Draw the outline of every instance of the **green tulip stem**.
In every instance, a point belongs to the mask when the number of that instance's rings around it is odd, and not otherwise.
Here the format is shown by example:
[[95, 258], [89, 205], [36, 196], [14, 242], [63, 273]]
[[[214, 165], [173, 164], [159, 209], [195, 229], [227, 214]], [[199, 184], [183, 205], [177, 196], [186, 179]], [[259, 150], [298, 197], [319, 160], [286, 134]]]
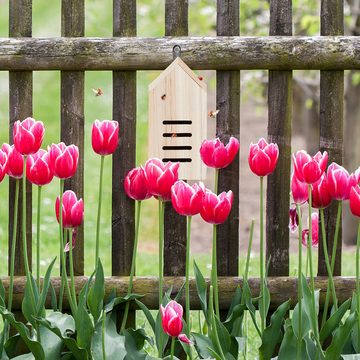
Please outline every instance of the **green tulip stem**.
[[298, 334], [297, 359], [301, 359], [301, 355], [302, 351], [301, 352], [302, 342], [302, 221], [300, 205], [296, 203], [296, 209], [299, 223], [298, 228], [298, 253], [299, 251], [298, 258], [298, 318], [299, 316], [298, 323]]
[[217, 226], [215, 223], [213, 226], [213, 231], [212, 252], [212, 262], [211, 281], [214, 292], [214, 298], [215, 312], [218, 317], [220, 316], [219, 306], [218, 287], [217, 266]]
[[[136, 201], [135, 221], [136, 221], [135, 227], [134, 242], [131, 267], [129, 282], [129, 285], [127, 294], [128, 296], [132, 293], [133, 287], [133, 280], [135, 272], [136, 263], [136, 259], [138, 244], [139, 229], [140, 219], [141, 205], [141, 201]], [[124, 330], [127, 322], [128, 312], [129, 312], [130, 300], [128, 299], [126, 303], [122, 322], [121, 328], [121, 332]]]
[[31, 302], [34, 310], [36, 308], [36, 304], [33, 286], [32, 281], [32, 276], [30, 272], [28, 257], [27, 248], [26, 225], [27, 221], [26, 220], [26, 195], [27, 197], [26, 188], [26, 154], [23, 157], [23, 168], [22, 189], [23, 193], [22, 195], [23, 199], [22, 208], [22, 231], [23, 251], [24, 263], [27, 281], [29, 285]]
[[75, 309], [71, 293], [68, 282], [66, 266], [66, 262], [64, 250], [63, 232], [63, 228], [62, 223], [63, 225], [62, 212], [63, 202], [64, 180], [60, 178], [60, 184], [59, 207], [59, 240], [60, 248], [61, 270], [62, 285], [60, 291], [59, 308], [62, 312], [63, 297], [64, 293], [64, 286], [66, 288], [69, 303], [73, 315], [75, 315]]
[[[358, 314], [360, 314], [360, 264], [360, 221], [359, 223], [357, 235], [356, 255], [356, 288], [357, 308]], [[358, 315], [357, 327], [358, 325], [358, 344], [360, 344], [360, 318]]]
[[[333, 300], [334, 310], [337, 310], [337, 299], [333, 277], [333, 273], [332, 272], [328, 253], [326, 237], [325, 223], [324, 216], [324, 209], [320, 208], [319, 213], [320, 211], [320, 216], [321, 228], [322, 234], [323, 248], [325, 259], [326, 266], [328, 274], [328, 289], [330, 288], [330, 292], [326, 291], [330, 294], [331, 290]], [[323, 312], [322, 322], [321, 324], [321, 328], [324, 326], [327, 318], [327, 314], [329, 302], [329, 299], [325, 304]]]
[[186, 259], [185, 280], [185, 286], [186, 310], [185, 315], [186, 313], [187, 329], [187, 334], [186, 334], [189, 338], [191, 330], [190, 311], [190, 293], [189, 284], [190, 254], [190, 242], [191, 228], [191, 224], [192, 216], [187, 216], [187, 229], [186, 250]]
[[72, 298], [75, 310], [77, 309], [77, 302], [75, 286], [74, 270], [73, 255], [73, 250], [72, 235], [73, 229], [69, 227], [68, 232], [69, 254], [69, 262], [70, 272], [71, 286]]
[[[263, 198], [263, 176], [261, 176], [260, 179], [260, 298], [264, 300], [264, 283], [265, 279], [264, 264], [264, 218], [263, 213], [264, 209]], [[259, 302], [261, 307], [262, 307], [260, 312], [261, 322], [261, 333], [263, 333], [264, 332], [266, 320], [265, 315], [265, 301], [263, 300]]]
[[106, 360], [106, 353], [105, 340], [105, 336], [106, 318], [106, 312], [107, 311], [103, 310], [102, 325], [102, 346], [103, 360]]
[[12, 305], [13, 294], [14, 280], [15, 256], [16, 248], [17, 227], [18, 225], [18, 213], [19, 191], [19, 186], [20, 180], [16, 178], [15, 183], [15, 192], [13, 226], [13, 230], [11, 246], [10, 265], [10, 280], [8, 300], [8, 309], [11, 313]]
[[213, 305], [214, 289], [212, 285], [210, 285], [209, 300], [209, 314], [211, 325], [212, 338], [214, 339], [214, 343], [215, 347], [219, 353], [221, 359], [226, 359], [223, 353], [223, 352], [219, 339], [217, 331], [216, 321], [214, 312], [213, 307], [214, 309]]
[[164, 210], [165, 202], [161, 200], [159, 200], [159, 310], [162, 303], [163, 291], [163, 278], [164, 248]]
[[255, 219], [252, 219], [250, 229], [249, 239], [247, 251], [247, 255], [246, 262], [244, 279], [247, 280], [248, 278], [249, 269], [251, 252], [252, 248], [253, 235], [254, 229]]
[[37, 285], [40, 292], [40, 226], [41, 206], [41, 194], [42, 186], [38, 186], [37, 207], [37, 225], [36, 223], [37, 232], [36, 237], [37, 235], [36, 244], [36, 267], [37, 281]]
[[[333, 248], [332, 246], [331, 265], [331, 275], [333, 276], [334, 269], [335, 265], [335, 261], [337, 249], [338, 238], [340, 226], [342, 209], [342, 201], [338, 201], [337, 215], [336, 222], [335, 230]], [[324, 306], [324, 310], [323, 321], [325, 316], [327, 316], [328, 306], [329, 308], [330, 294], [330, 287], [328, 286], [326, 293], [325, 301]]]
[[100, 171], [99, 188], [98, 207], [97, 215], [96, 232], [96, 245], [95, 264], [95, 269], [97, 265], [97, 261], [99, 257], [99, 243], [100, 225], [101, 211], [102, 195], [103, 175], [104, 162], [105, 156], [102, 155], [101, 158]]
[[310, 183], [308, 186], [308, 195], [309, 193], [308, 199], [309, 207], [308, 205], [309, 227], [309, 232], [307, 240], [307, 247], [309, 262], [310, 276], [311, 294], [312, 304], [312, 308], [311, 310], [313, 319], [313, 323], [316, 324], [314, 329], [313, 329], [315, 337], [315, 338], [318, 342], [319, 338], [318, 323], [316, 315], [315, 298], [315, 289], [313, 269], [312, 254], [312, 187]]
[[173, 360], [174, 358], [175, 342], [176, 337], [175, 339], [174, 335], [171, 339], [171, 354], [170, 359]]

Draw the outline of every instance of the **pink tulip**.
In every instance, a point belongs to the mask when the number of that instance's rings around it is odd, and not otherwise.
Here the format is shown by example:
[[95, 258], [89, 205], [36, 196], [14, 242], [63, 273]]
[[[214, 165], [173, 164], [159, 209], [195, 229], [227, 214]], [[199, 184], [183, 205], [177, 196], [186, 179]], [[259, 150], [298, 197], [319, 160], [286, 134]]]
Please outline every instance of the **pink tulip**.
[[[80, 226], [82, 224], [84, 215], [84, 204], [82, 199], [77, 200], [76, 194], [72, 190], [68, 190], [63, 193], [62, 216], [62, 223], [64, 228], [72, 228]], [[56, 216], [59, 223], [59, 215], [60, 199], [61, 198], [57, 197], [55, 205]]]
[[210, 190], [206, 189], [205, 196], [203, 202], [203, 206], [200, 212], [201, 217], [207, 222], [213, 224], [220, 224], [224, 222], [227, 218], [231, 210], [233, 199], [233, 193], [231, 190], [227, 192], [223, 192], [217, 196], [217, 195], [211, 192]]
[[330, 205], [331, 201], [332, 201], [332, 197], [330, 193], [326, 174], [324, 172], [320, 179], [316, 182], [312, 184], [312, 207], [317, 208], [325, 208]]
[[289, 228], [292, 233], [293, 233], [297, 230], [299, 223], [299, 218], [297, 213], [297, 209], [294, 207], [293, 207], [289, 209]]
[[23, 155], [29, 155], [35, 153], [39, 150], [43, 140], [45, 129], [43, 123], [32, 118], [30, 116], [21, 122], [19, 120], [15, 122], [13, 130], [14, 145], [18, 152]]
[[50, 153], [40, 148], [40, 150], [34, 154], [27, 157], [26, 170], [26, 174], [28, 179], [31, 183], [36, 185], [41, 186], [48, 184], [52, 181], [54, 175], [51, 167], [50, 158]]
[[7, 172], [8, 164], [8, 157], [6, 152], [2, 150], [0, 150], [0, 181], [4, 181], [3, 180]]
[[135, 200], [139, 200], [139, 201], [147, 199], [153, 196], [148, 192], [145, 174], [143, 167], [138, 167], [129, 171], [127, 175], [124, 180], [124, 188], [127, 196]]
[[278, 145], [273, 143], [268, 144], [264, 138], [262, 138], [255, 144], [251, 143], [249, 149], [248, 162], [251, 170], [254, 174], [262, 177], [270, 174], [274, 171], [278, 161], [279, 153]]
[[328, 187], [331, 195], [334, 199], [339, 200], [345, 200], [349, 199], [350, 191], [351, 187], [357, 184], [356, 180], [356, 176], [353, 174], [350, 176], [347, 170], [343, 167], [334, 162], [327, 168], [327, 175]]
[[15, 149], [14, 145], [10, 145], [6, 143], [4, 143], [1, 148], [1, 149], [7, 156], [7, 168], [6, 170], [8, 175], [16, 179], [21, 179], [23, 175], [23, 163], [24, 165], [23, 155], [22, 155]]
[[350, 198], [349, 196], [350, 203], [350, 207], [351, 211], [354, 216], [360, 217], [360, 186], [358, 185], [354, 186], [353, 186], [350, 191]]
[[215, 168], [217, 169], [224, 168], [231, 164], [235, 157], [238, 152], [240, 144], [238, 140], [234, 137], [230, 137], [228, 144], [225, 147], [218, 137], [214, 140], [203, 140], [200, 150], [200, 155], [203, 162], [209, 167]]
[[182, 319], [183, 313], [183, 309], [181, 305], [176, 302], [177, 301], [172, 300], [167, 304], [165, 309], [161, 304], [160, 309], [162, 316], [162, 325], [164, 332], [168, 335], [172, 337], [177, 337], [181, 341], [188, 344], [191, 344], [191, 342], [186, 335], [181, 333], [183, 328], [183, 323]]
[[116, 149], [118, 144], [118, 140], [119, 126], [117, 121], [109, 120], [102, 120], [104, 121], [95, 120], [92, 126], [92, 145], [94, 152], [100, 155], [108, 155], [114, 153]]
[[144, 170], [145, 174], [148, 191], [153, 196], [161, 198], [161, 200], [166, 201], [171, 200], [171, 188], [174, 183], [178, 180], [178, 170], [180, 165], [177, 161], [177, 163], [168, 162], [164, 163], [159, 159], [153, 158], [147, 161], [144, 166]]
[[61, 179], [65, 179], [70, 178], [74, 175], [77, 169], [78, 162], [79, 156], [79, 151], [77, 146], [73, 145], [67, 146], [62, 142], [58, 144], [52, 144], [49, 151], [50, 153], [50, 160], [53, 171], [55, 176]]
[[[312, 245], [313, 247], [317, 247], [318, 246], [319, 238], [319, 230], [318, 232], [319, 222], [318, 214], [317, 212], [313, 212], [311, 217], [312, 225]], [[305, 246], [307, 246], [307, 241], [309, 233], [309, 229], [304, 229], [302, 232], [302, 244]]]
[[293, 156], [294, 169], [296, 177], [302, 182], [309, 184], [313, 183], [320, 179], [326, 168], [328, 159], [328, 155], [326, 151], [322, 154], [319, 151], [315, 156], [311, 157], [305, 150], [301, 150], [296, 152]]
[[298, 180], [298, 179], [294, 173], [293, 174], [291, 180], [291, 191], [293, 199], [296, 204], [301, 204], [307, 201], [308, 199], [308, 189], [306, 184]]
[[186, 216], [193, 216], [197, 214], [201, 211], [203, 205], [203, 201], [205, 194], [204, 192], [205, 188], [201, 182], [199, 186], [196, 182], [192, 186], [185, 182], [181, 180], [175, 183], [172, 187], [171, 192], [172, 196], [171, 198], [174, 209], [181, 215]]

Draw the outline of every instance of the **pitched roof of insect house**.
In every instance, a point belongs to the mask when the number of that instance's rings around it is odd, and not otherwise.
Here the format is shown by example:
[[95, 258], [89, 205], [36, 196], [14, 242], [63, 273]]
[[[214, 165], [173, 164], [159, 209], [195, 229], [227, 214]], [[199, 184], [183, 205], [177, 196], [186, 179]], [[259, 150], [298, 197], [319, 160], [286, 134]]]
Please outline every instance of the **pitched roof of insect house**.
[[202, 141], [206, 138], [207, 132], [207, 95], [206, 84], [198, 78], [188, 66], [178, 57], [149, 85], [149, 153], [150, 157], [157, 157], [165, 161], [178, 161], [181, 163], [179, 171], [179, 178], [189, 180], [201, 180], [205, 179], [206, 173], [206, 169], [201, 160], [199, 152]]

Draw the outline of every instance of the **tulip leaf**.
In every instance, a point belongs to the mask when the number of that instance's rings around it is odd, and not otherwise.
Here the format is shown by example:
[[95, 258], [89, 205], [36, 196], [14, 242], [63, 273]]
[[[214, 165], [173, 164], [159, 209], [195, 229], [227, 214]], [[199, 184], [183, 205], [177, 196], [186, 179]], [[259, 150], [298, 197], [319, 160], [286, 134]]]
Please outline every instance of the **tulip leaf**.
[[3, 307], [0, 307], [0, 312], [7, 321], [16, 329], [28, 348], [34, 355], [36, 359], [41, 360], [45, 360], [45, 356], [44, 351], [41, 344], [39, 342], [32, 339], [28, 329], [23, 323], [16, 321], [16, 320], [13, 314]]
[[270, 293], [266, 282], [264, 279], [263, 293], [261, 297], [259, 299], [259, 310], [261, 318], [266, 319], [267, 317], [268, 312], [270, 304]]
[[[301, 338], [303, 338], [309, 333], [310, 329], [310, 321], [307, 312], [306, 313], [303, 303], [302, 306], [302, 312], [301, 310], [302, 316], [302, 331]], [[292, 316], [292, 329], [294, 333], [297, 338], [299, 337], [298, 330], [299, 330], [298, 325], [299, 327], [299, 304], [297, 303], [293, 311]]]
[[[351, 331], [351, 339], [352, 345], [356, 353], [360, 353], [360, 346], [359, 339], [358, 326], [353, 326], [352, 330]], [[357, 311], [357, 297], [355, 293], [354, 292], [352, 299], [350, 311], [350, 313], [356, 313]]]
[[192, 333], [192, 335], [195, 340], [195, 348], [200, 358], [203, 359], [211, 358], [212, 354], [208, 350], [213, 348], [213, 346], [212, 342], [210, 338], [202, 334], [198, 333]]
[[207, 323], [209, 324], [208, 314], [207, 299], [207, 286], [204, 278], [194, 259], [194, 271], [196, 283], [196, 287], [201, 307]]
[[240, 337], [243, 335], [242, 332], [242, 326], [244, 314], [244, 312], [247, 308], [245, 304], [238, 304], [233, 308], [232, 312], [225, 322], [224, 321], [224, 325], [232, 336], [236, 337]]
[[111, 300], [106, 304], [104, 309], [107, 313], [112, 311], [114, 307], [115, 307], [120, 304], [126, 303], [126, 302], [142, 298], [143, 296], [144, 295], [134, 294], [128, 294], [123, 297], [116, 297]]
[[[132, 330], [134, 329], [128, 329], [124, 331], [126, 355], [125, 360], [142, 360], [149, 359], [147, 353], [143, 350], [145, 341], [146, 339], [150, 344], [154, 344], [151, 338], [147, 337], [145, 331], [142, 329]], [[150, 359], [155, 359], [154, 357]]]
[[315, 290], [315, 319], [312, 315], [312, 309], [313, 305], [312, 294], [306, 280], [305, 276], [302, 273], [302, 283], [303, 299], [303, 303], [304, 309], [307, 315], [310, 320], [311, 327], [313, 331], [317, 326], [318, 328], [318, 323], [317, 317], [319, 309], [319, 298], [320, 292], [319, 290]]
[[39, 316], [44, 316], [45, 314], [45, 303], [50, 283], [50, 278], [52, 269], [56, 260], [56, 256], [49, 266], [46, 272], [43, 283], [43, 288], [40, 297], [37, 307], [36, 315]]
[[100, 259], [98, 259], [97, 264], [95, 276], [95, 280], [90, 289], [87, 297], [87, 301], [89, 309], [94, 319], [95, 324], [97, 323], [101, 314], [103, 306], [103, 301], [105, 294], [105, 289], [104, 276], [103, 267]]
[[6, 307], [6, 294], [5, 289], [3, 285], [1, 278], [0, 280], [0, 306], [5, 307]]
[[103, 338], [102, 329], [102, 321], [98, 322], [95, 328], [94, 334], [91, 341], [91, 352], [94, 359], [103, 359], [103, 344], [105, 348], [106, 360], [122, 360], [126, 357], [125, 342], [125, 337], [118, 334], [116, 330], [116, 326], [114, 322], [111, 318], [111, 315], [107, 315], [105, 320], [104, 339], [104, 345], [102, 338]]
[[[22, 312], [27, 321], [31, 323], [34, 328], [35, 328], [35, 322], [34, 317], [38, 315], [37, 311], [36, 304], [38, 304], [39, 298], [37, 286], [34, 279], [32, 275], [30, 275], [30, 280], [32, 284], [33, 293], [31, 290], [31, 286], [28, 280], [26, 281], [23, 301], [22, 304]], [[34, 299], [32, 299], [33, 294], [34, 295]]]
[[360, 354], [349, 354], [345, 355], [341, 355], [341, 358], [344, 360], [360, 360]]
[[242, 294], [240, 286], [237, 286], [234, 297], [233, 298], [229, 309], [227, 315], [226, 319], [229, 319], [232, 315], [233, 311], [235, 307], [236, 306], [241, 303], [242, 298]]
[[330, 345], [326, 351], [326, 359], [336, 359], [340, 358], [343, 348], [350, 334], [351, 330], [355, 324], [357, 320], [357, 313], [351, 313], [347, 318], [344, 323], [337, 328], [334, 332], [332, 341]]
[[51, 301], [51, 308], [52, 308], [54, 312], [58, 310], [57, 299], [57, 298], [54, 286], [53, 285], [50, 280], [50, 285]]
[[[221, 352], [220, 350], [225, 354], [229, 352], [230, 351], [231, 343], [231, 338], [229, 333], [225, 326], [222, 323], [218, 317], [214, 314], [214, 318], [216, 326], [216, 329], [217, 335], [221, 349], [216, 349], [220, 354]], [[213, 331], [211, 331], [211, 335], [212, 341], [216, 346], [217, 343], [213, 337], [215, 336]]]
[[14, 360], [35, 360], [35, 358], [33, 354], [32, 353], [29, 353], [21, 355], [14, 357], [16, 358], [11, 358]]
[[77, 360], [88, 360], [88, 354], [86, 350], [78, 345], [76, 341], [72, 336], [74, 335], [75, 323], [73, 318], [69, 315], [63, 314], [57, 312], [52, 314], [45, 319], [38, 318], [37, 322], [51, 331], [58, 336], [66, 347], [71, 353], [73, 358]]
[[341, 322], [341, 320], [349, 308], [350, 307], [351, 299], [349, 299], [343, 303], [330, 317], [326, 322], [320, 332], [320, 342], [323, 343], [332, 333], [339, 325]]
[[168, 341], [169, 337], [163, 330], [160, 311], [159, 311], [156, 318], [155, 331], [155, 336], [157, 348], [161, 353], [163, 353]]
[[75, 318], [76, 330], [77, 330], [76, 335], [77, 342], [79, 347], [87, 349], [89, 351], [91, 344], [91, 339], [93, 335], [94, 331], [94, 327], [93, 322], [86, 308], [84, 303], [79, 304], [76, 314]]
[[281, 330], [284, 322], [284, 318], [288, 312], [290, 308], [290, 299], [279, 306], [276, 310], [272, 315], [270, 320], [270, 324], [264, 331], [262, 337], [262, 343], [259, 349], [260, 358], [265, 359], [270, 359], [272, 356], [276, 346], [281, 339]]
[[135, 300], [136, 303], [143, 312], [149, 323], [155, 335], [156, 330], [155, 329], [155, 321], [153, 315], [152, 315], [150, 310], [146, 307], [146, 305], [136, 299]]
[[254, 304], [253, 306], [251, 291], [247, 280], [244, 279], [243, 284], [243, 293], [244, 299], [246, 306], [249, 311], [251, 317], [256, 330], [259, 336], [261, 336], [261, 333], [256, 320], [256, 310]]
[[[297, 338], [294, 332], [293, 326], [290, 320], [285, 322], [288, 324], [285, 327], [285, 333], [282, 341], [281, 344], [278, 356], [278, 360], [286, 360], [294, 358], [298, 357], [297, 356]], [[301, 359], [306, 359], [311, 358], [307, 355], [306, 346], [306, 342], [302, 339]]]

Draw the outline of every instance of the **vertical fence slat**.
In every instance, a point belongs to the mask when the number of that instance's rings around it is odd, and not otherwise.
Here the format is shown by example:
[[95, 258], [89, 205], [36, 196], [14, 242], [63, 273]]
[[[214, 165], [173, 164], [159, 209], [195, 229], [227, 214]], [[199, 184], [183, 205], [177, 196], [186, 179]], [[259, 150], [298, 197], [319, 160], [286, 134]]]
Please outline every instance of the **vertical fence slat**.
[[[344, 71], [320, 71], [320, 150], [329, 152], [329, 163], [334, 161], [342, 165], [343, 157], [343, 111], [344, 89]], [[326, 0], [321, 0], [321, 35], [344, 35], [344, 5], [343, 0], [334, 1]], [[332, 252], [334, 237], [337, 208], [336, 200], [329, 208], [325, 209], [325, 216], [327, 243], [330, 256]], [[340, 229], [335, 265], [334, 274], [341, 275], [341, 252], [342, 242]], [[323, 251], [322, 242], [320, 239], [319, 248], [318, 275], [327, 275]]]
[[[80, 154], [78, 169], [74, 177], [65, 181], [65, 189], [72, 189], [79, 197], [83, 198], [84, 194], [84, 71], [61, 71], [61, 138], [67, 145], [74, 144], [78, 146]], [[62, 0], [62, 11], [61, 30], [62, 36], [69, 37], [80, 37], [84, 36], [85, 13], [84, 0]], [[76, 246], [74, 250], [74, 271], [75, 275], [84, 275], [84, 232], [83, 225], [77, 229]]]
[[[164, 249], [164, 276], [179, 276], [185, 274], [186, 242], [186, 217], [177, 214], [173, 208], [171, 202], [167, 202], [165, 206], [165, 213], [164, 224], [165, 228], [164, 233], [165, 238]], [[188, 0], [166, 0], [165, 5], [165, 36], [188, 36]]]
[[[217, 227], [217, 246], [218, 274], [221, 276], [234, 276], [238, 275], [239, 233], [239, 156], [238, 154], [232, 164], [225, 169], [221, 170], [219, 174], [218, 192], [233, 190], [234, 196], [232, 209], [228, 218], [225, 222]], [[240, 139], [240, 71], [216, 71], [216, 107], [219, 111], [216, 118], [216, 135], [226, 144], [231, 136]], [[217, 0], [217, 36], [239, 36], [239, 0]]]
[[[12, 71], [9, 74], [9, 117], [10, 121], [9, 132], [9, 139], [10, 145], [13, 141], [13, 126], [15, 121], [24, 119], [32, 115], [33, 109], [32, 99], [33, 91], [33, 79], [31, 71], [24, 71], [20, 72]], [[9, 1], [9, 37], [32, 37], [32, 0]], [[31, 185], [28, 181], [26, 190], [27, 194], [26, 200], [27, 210], [27, 219], [26, 230], [29, 265], [31, 268], [32, 256], [32, 230], [31, 226], [32, 220], [32, 198]], [[25, 275], [25, 271], [23, 259], [23, 247], [21, 227], [22, 217], [18, 215], [18, 227], [16, 243], [15, 271], [15, 275]], [[10, 178], [9, 189], [9, 258], [10, 260], [10, 254], [13, 225], [14, 202], [15, 190], [15, 181]], [[20, 185], [19, 200], [19, 214], [21, 214], [22, 204], [22, 188]]]
[[[274, 276], [289, 275], [289, 233], [288, 222], [289, 200], [290, 173], [291, 157], [291, 128], [292, 106], [292, 71], [269, 71], [268, 102], [268, 141], [277, 143], [279, 147], [279, 159], [275, 172], [268, 177], [267, 184], [266, 229], [266, 260], [270, 259], [269, 270], [269, 275]], [[270, 35], [292, 36], [292, 0], [272, 0], [270, 3]]]

